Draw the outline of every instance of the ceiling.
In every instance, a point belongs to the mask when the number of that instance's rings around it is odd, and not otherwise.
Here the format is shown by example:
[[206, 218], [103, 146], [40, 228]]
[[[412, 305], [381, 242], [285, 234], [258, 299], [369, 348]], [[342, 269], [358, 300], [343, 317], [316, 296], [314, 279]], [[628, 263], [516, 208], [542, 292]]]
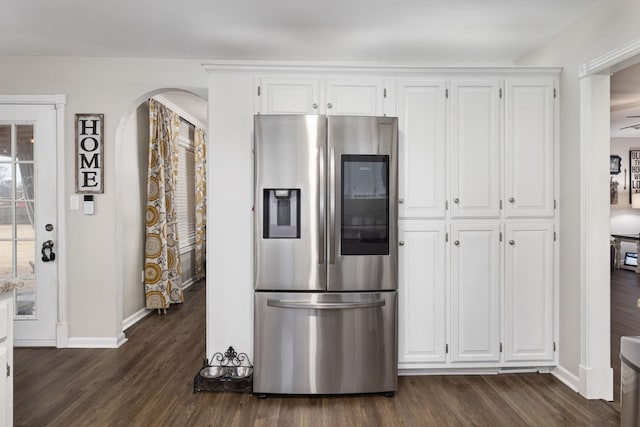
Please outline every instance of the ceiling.
[[[2, 2], [0, 17], [0, 56], [140, 57], [208, 60], [219, 59], [318, 60], [386, 62], [447, 65], [510, 65], [595, 7], [610, 0], [327, 0], [321, 2], [306, 0], [184, 0], [180, 2], [164, 0], [115, 0], [98, 2], [83, 0], [7, 0]], [[627, 119], [625, 115], [640, 115], [640, 73], [625, 70], [612, 77], [612, 136], [640, 136], [640, 129], [618, 130], [625, 125], [640, 123], [640, 119]], [[206, 123], [206, 102], [182, 93], [165, 95], [196, 118]]]
[[[640, 137], [640, 64], [638, 64], [617, 72], [611, 76], [610, 89], [611, 117], [611, 128], [610, 132], [612, 137]], [[638, 129], [628, 127], [638, 125]], [[639, 116], [637, 117], [627, 117], [629, 116]]]
[[[0, 17], [0, 55], [28, 55], [220, 59], [399, 61], [452, 65], [479, 64], [511, 64], [595, 6], [610, 0], [328, 0], [321, 1], [303, 0], [184, 0], [180, 2], [164, 0], [122, 0], [100, 1], [74, 0], [5, 0]], [[460, 64], [448, 64], [453, 56]]]

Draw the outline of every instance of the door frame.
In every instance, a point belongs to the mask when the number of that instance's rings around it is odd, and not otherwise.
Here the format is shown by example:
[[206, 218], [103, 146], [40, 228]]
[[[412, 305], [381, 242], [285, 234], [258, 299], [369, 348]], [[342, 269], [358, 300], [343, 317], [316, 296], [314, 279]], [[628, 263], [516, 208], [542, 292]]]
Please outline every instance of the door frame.
[[610, 74], [640, 62], [640, 39], [636, 39], [582, 65], [578, 69], [580, 89], [580, 179], [581, 183], [580, 230], [581, 237], [580, 252], [580, 285], [581, 295], [579, 389], [580, 394], [590, 399], [613, 400], [613, 372], [610, 357], [610, 283], [608, 240], [610, 236], [610, 218], [609, 205], [604, 203], [609, 193], [609, 171], [607, 164], [610, 152]]
[[66, 197], [65, 172], [65, 152], [64, 148], [65, 110], [67, 100], [65, 94], [55, 94], [53, 95], [0, 95], [0, 105], [50, 105], [54, 107], [56, 112], [56, 173], [57, 195], [56, 199], [57, 205], [56, 211], [58, 228], [56, 246], [58, 255], [57, 262], [57, 312], [56, 335], [56, 348], [62, 348], [67, 347], [69, 326], [68, 317], [68, 301], [67, 296], [68, 292], [67, 279], [66, 220], [65, 203]]

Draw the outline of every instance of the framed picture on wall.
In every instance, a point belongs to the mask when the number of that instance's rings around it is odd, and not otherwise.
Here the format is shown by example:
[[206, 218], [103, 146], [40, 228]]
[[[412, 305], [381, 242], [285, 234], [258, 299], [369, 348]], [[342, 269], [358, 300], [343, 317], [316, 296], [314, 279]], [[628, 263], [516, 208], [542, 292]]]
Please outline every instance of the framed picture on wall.
[[629, 203], [632, 204], [632, 194], [635, 193], [640, 192], [640, 149], [634, 149], [629, 151], [629, 172], [630, 176], [629, 199]]
[[610, 158], [610, 174], [612, 175], [616, 175], [620, 173], [621, 171], [621, 162], [622, 158], [620, 156], [616, 155], [611, 155]]

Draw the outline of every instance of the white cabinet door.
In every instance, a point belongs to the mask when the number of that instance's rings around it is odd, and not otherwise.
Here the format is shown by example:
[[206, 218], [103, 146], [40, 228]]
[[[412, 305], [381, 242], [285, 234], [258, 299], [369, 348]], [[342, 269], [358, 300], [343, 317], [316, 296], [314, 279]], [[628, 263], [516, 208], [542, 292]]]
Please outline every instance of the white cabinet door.
[[382, 116], [384, 113], [384, 102], [385, 96], [384, 79], [373, 77], [360, 77], [349, 79], [328, 79], [326, 82], [326, 115], [349, 115]]
[[13, 425], [13, 378], [14, 374], [13, 359], [13, 292], [0, 293], [0, 427]]
[[553, 344], [553, 305], [554, 253], [553, 224], [549, 223], [513, 224], [506, 224], [505, 269], [504, 304], [505, 311], [505, 361], [552, 361], [554, 357]]
[[399, 363], [445, 362], [445, 330], [446, 326], [445, 315], [445, 223], [433, 223], [425, 221], [403, 221], [400, 223], [399, 278]]
[[399, 173], [399, 218], [445, 218], [445, 159], [446, 135], [445, 131], [446, 115], [446, 85], [444, 80], [423, 80], [402, 80], [398, 81], [399, 119], [399, 156], [400, 160]]
[[2, 367], [0, 374], [0, 427], [11, 426], [7, 417], [7, 410], [11, 402], [8, 401], [8, 378], [5, 374], [4, 370], [7, 365], [7, 347], [0, 345], [0, 367]]
[[554, 81], [550, 78], [530, 80], [507, 80], [505, 86], [505, 188], [506, 214], [507, 218], [526, 217], [554, 217], [554, 169], [553, 165], [554, 137]]
[[468, 81], [451, 81], [451, 196], [452, 216], [456, 218], [470, 217], [481, 218], [499, 218], [500, 212], [499, 179], [500, 160], [499, 156], [500, 138], [500, 105], [499, 82], [495, 80], [472, 80]]
[[320, 114], [319, 110], [321, 105], [320, 92], [320, 80], [312, 78], [283, 77], [281, 78], [262, 78], [257, 80], [257, 86], [256, 91], [258, 108], [256, 113], [265, 114]]
[[500, 342], [499, 335], [499, 223], [490, 224], [452, 224], [451, 230], [451, 362], [476, 362], [499, 361]]

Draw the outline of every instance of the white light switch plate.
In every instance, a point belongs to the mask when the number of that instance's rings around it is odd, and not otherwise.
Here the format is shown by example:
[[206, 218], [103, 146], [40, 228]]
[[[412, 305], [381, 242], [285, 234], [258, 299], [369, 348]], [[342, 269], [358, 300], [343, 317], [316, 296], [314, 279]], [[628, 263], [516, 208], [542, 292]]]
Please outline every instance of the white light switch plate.
[[79, 196], [75, 195], [72, 195], [70, 198], [70, 210], [78, 210], [79, 208], [79, 200], [80, 202]]

